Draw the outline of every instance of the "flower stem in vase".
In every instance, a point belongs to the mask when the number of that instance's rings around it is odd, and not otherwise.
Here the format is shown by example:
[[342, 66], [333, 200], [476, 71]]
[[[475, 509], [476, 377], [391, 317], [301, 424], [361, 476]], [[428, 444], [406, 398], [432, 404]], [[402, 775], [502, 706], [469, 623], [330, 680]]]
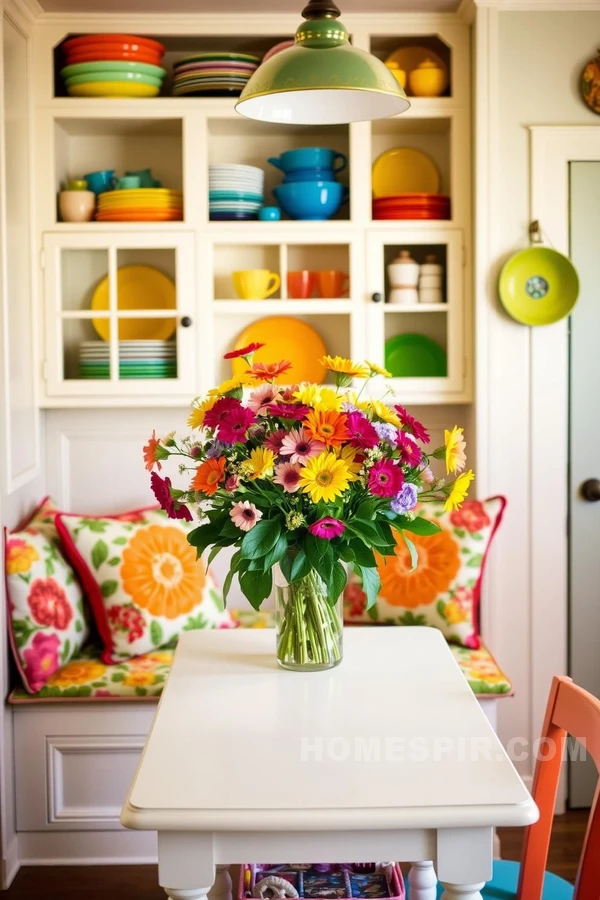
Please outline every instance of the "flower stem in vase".
[[277, 658], [282, 667], [295, 670], [313, 671], [332, 668], [342, 660], [342, 604], [341, 597], [333, 607], [328, 602], [326, 585], [316, 572], [312, 571], [307, 575], [291, 584], [287, 583], [279, 571], [274, 571], [276, 624], [277, 628]]

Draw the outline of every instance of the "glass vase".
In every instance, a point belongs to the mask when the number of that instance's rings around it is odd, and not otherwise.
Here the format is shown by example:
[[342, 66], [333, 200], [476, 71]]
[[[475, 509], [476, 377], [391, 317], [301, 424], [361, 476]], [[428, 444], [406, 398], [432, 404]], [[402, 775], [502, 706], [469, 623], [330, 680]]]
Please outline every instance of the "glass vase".
[[283, 668], [298, 671], [321, 671], [335, 667], [342, 661], [343, 631], [343, 600], [341, 595], [333, 607], [328, 603], [326, 585], [316, 572], [312, 571], [306, 576], [289, 585], [278, 566], [273, 568], [273, 585], [278, 661]]

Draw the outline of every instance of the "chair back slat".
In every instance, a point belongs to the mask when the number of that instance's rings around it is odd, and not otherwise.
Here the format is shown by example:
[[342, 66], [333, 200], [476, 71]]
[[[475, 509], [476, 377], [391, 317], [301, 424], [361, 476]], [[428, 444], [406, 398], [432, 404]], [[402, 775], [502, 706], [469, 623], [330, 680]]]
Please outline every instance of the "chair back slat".
[[[555, 807], [567, 733], [581, 742], [600, 770], [600, 702], [588, 692], [574, 684], [570, 678], [560, 676], [553, 679], [545, 716], [533, 783], [532, 794], [540, 813], [538, 821], [526, 829], [517, 896], [519, 900], [542, 900], [543, 887]], [[579, 867], [573, 900], [600, 900], [600, 807], [597, 803], [599, 792], [597, 788], [590, 816]]]

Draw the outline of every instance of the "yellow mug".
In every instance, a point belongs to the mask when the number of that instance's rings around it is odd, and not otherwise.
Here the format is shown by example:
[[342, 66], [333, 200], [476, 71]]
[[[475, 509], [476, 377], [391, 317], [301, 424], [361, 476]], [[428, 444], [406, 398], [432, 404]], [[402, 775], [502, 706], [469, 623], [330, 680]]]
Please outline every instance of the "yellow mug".
[[280, 276], [266, 269], [254, 269], [250, 270], [236, 271], [232, 273], [233, 282], [235, 290], [240, 298], [249, 300], [256, 299], [265, 299], [275, 293], [280, 287]]

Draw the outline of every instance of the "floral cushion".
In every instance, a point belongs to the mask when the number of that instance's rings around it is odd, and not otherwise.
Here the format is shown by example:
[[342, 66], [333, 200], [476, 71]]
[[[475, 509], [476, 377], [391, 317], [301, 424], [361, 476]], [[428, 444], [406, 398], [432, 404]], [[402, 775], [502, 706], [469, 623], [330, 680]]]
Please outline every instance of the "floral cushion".
[[360, 579], [352, 576], [344, 593], [345, 622], [362, 623], [374, 622], [393, 625], [428, 625], [438, 628], [449, 641], [474, 649], [479, 648], [479, 604], [484, 566], [493, 535], [500, 523], [506, 502], [502, 496], [482, 501], [465, 501], [459, 510], [444, 512], [443, 503], [421, 504], [418, 514], [438, 523], [442, 530], [431, 536], [410, 535], [418, 551], [418, 566], [412, 571], [410, 555], [403, 541], [399, 537], [395, 557], [385, 560], [379, 556], [380, 593], [375, 605], [368, 611]]
[[54, 522], [54, 504], [46, 497], [26, 524], [13, 532], [5, 531], [5, 568], [10, 642], [13, 650], [15, 661], [27, 690], [34, 694], [39, 691], [53, 674], [81, 649], [89, 634], [84, 610], [82, 590], [70, 564], [63, 554]]
[[78, 573], [89, 600], [103, 644], [102, 660], [106, 664], [114, 664], [175, 643], [181, 630], [232, 626], [231, 616], [223, 608], [221, 596], [202, 561], [196, 559], [196, 551], [187, 541], [186, 532], [194, 525], [178, 520], [170, 520], [162, 510], [151, 509], [132, 513], [127, 517], [86, 517], [68, 514], [56, 515], [57, 528], [69, 557]]

